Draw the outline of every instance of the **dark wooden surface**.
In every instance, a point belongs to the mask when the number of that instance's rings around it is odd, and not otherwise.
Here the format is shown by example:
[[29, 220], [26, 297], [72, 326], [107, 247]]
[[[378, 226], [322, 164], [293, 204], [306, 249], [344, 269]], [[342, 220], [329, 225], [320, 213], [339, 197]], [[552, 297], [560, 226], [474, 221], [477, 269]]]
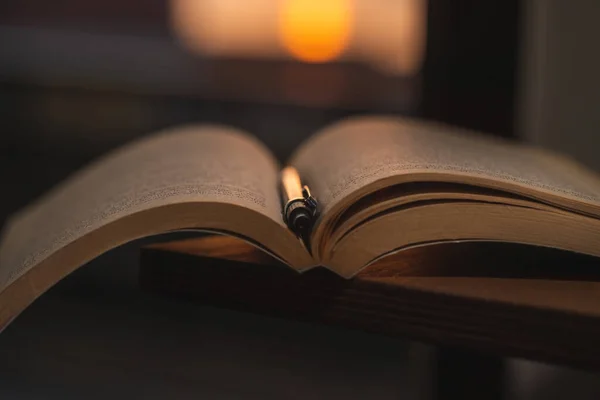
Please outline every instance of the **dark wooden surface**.
[[432, 385], [432, 398], [437, 400], [448, 399], [474, 399], [501, 400], [507, 398], [507, 372], [506, 363], [503, 358], [472, 351], [466, 351], [460, 348], [449, 348], [439, 347], [434, 354], [434, 367]]
[[490, 243], [458, 243], [411, 249], [389, 257], [367, 268], [352, 280], [346, 280], [321, 267], [300, 275], [245, 243], [229, 237], [213, 236], [154, 245], [143, 249], [141, 255], [140, 284], [145, 291], [192, 299], [214, 305], [289, 318], [338, 325], [391, 335], [396, 335], [442, 346], [473, 350], [485, 354], [519, 357], [596, 369], [600, 365], [600, 263], [595, 259], [554, 250]]

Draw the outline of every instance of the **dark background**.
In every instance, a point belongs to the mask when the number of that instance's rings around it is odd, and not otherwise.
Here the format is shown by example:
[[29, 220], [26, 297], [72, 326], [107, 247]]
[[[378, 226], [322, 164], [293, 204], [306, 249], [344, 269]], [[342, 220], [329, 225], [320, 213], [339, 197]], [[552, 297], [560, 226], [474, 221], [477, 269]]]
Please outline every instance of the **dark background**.
[[[458, 3], [446, 0], [431, 1], [428, 6], [427, 51], [422, 73], [410, 78], [385, 76], [364, 66], [345, 63], [311, 65], [288, 61], [214, 60], [190, 55], [178, 46], [169, 34], [167, 2], [138, 0], [126, 2], [61, 0], [51, 4], [39, 0], [0, 3], [0, 158], [5, 190], [11, 195], [0, 198], [0, 220], [93, 158], [129, 140], [165, 127], [188, 122], [217, 122], [246, 129], [267, 144], [282, 162], [300, 142], [318, 128], [348, 115], [370, 113], [389, 113], [429, 118], [504, 136], [514, 136], [515, 95], [519, 24], [519, 5], [517, 1], [485, 3], [473, 0]], [[330, 81], [341, 78], [344, 86], [335, 96], [328, 96]]]
[[[427, 47], [423, 69], [413, 77], [389, 77], [362, 65], [347, 63], [312, 65], [290, 61], [216, 60], [191, 55], [177, 45], [169, 28], [166, 0], [136, 0], [128, 1], [25, 0], [0, 2], [0, 221], [94, 158], [134, 138], [169, 126], [191, 122], [216, 122], [244, 128], [265, 142], [282, 162], [310, 132], [348, 115], [371, 113], [396, 114], [436, 120], [496, 135], [545, 144], [540, 136], [523, 134], [521, 126], [562, 127], [550, 142], [559, 149], [568, 141], [575, 150], [584, 149], [588, 162], [594, 162], [593, 132], [597, 132], [597, 65], [586, 60], [594, 51], [598, 2], [581, 0], [575, 7], [554, 0], [546, 2], [430, 0], [428, 4]], [[74, 273], [39, 299], [0, 336], [0, 393], [3, 398], [199, 398], [428, 398], [432, 387], [432, 347], [363, 333], [276, 320], [148, 297], [137, 290], [137, 244], [113, 251]], [[511, 359], [505, 398], [598, 398], [597, 375]], [[537, 104], [552, 98], [548, 110], [523, 114], [523, 90], [530, 87], [535, 90], [525, 101]], [[578, 123], [571, 133], [551, 118], [563, 115]], [[560, 91], [542, 91], [553, 82], [561, 82]], [[587, 50], [575, 51], [586, 40]], [[535, 60], [545, 60], [540, 70]]]

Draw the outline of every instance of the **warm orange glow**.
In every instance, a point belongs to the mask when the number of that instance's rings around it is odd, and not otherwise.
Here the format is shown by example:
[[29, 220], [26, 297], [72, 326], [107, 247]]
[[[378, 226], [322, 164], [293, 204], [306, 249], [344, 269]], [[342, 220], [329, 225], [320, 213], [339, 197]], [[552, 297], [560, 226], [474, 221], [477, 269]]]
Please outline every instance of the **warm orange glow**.
[[260, 58], [278, 57], [282, 51], [278, 40], [277, 7], [278, 3], [273, 0], [171, 0], [171, 17], [173, 30], [184, 45], [189, 49], [207, 55], [214, 56]]
[[343, 52], [348, 44], [351, 32], [352, 22], [352, 5], [351, 0], [286, 0], [281, 5], [279, 21], [281, 39], [286, 49], [295, 57], [306, 62], [325, 62], [333, 60]]
[[427, 0], [169, 0], [173, 32], [182, 45], [190, 51], [210, 57], [261, 59], [293, 59], [308, 62], [347, 61], [367, 64], [383, 73], [408, 76], [419, 72], [425, 55], [427, 18]]

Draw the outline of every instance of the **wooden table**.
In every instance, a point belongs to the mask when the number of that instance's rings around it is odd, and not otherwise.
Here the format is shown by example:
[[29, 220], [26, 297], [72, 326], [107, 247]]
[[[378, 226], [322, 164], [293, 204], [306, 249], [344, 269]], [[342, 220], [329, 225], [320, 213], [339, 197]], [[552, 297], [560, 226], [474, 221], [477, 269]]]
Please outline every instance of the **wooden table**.
[[307, 321], [337, 325], [390, 335], [396, 335], [436, 345], [440, 348], [437, 384], [444, 393], [462, 394], [493, 393], [500, 399], [502, 367], [501, 357], [517, 357], [594, 369], [600, 366], [600, 265], [597, 259], [554, 250], [496, 243], [456, 243], [411, 249], [386, 258], [372, 265], [351, 280], [346, 280], [321, 267], [300, 275], [247, 243], [225, 236], [209, 236], [153, 245], [143, 249], [141, 255], [140, 284], [146, 291], [189, 299], [224, 307]]

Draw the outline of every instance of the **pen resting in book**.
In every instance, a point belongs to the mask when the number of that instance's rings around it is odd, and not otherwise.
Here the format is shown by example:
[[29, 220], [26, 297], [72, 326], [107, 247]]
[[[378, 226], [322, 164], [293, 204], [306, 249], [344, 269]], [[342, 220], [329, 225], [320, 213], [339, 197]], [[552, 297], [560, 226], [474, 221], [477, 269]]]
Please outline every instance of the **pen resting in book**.
[[284, 220], [290, 229], [305, 241], [309, 238], [317, 211], [317, 201], [312, 195], [308, 186], [302, 184], [298, 171], [294, 167], [288, 166], [283, 169], [281, 173], [281, 195], [283, 208], [282, 212]]
[[251, 135], [230, 127], [209, 125], [178, 127], [144, 138], [106, 156], [76, 174], [15, 216], [6, 224], [0, 244], [0, 328], [61, 278], [104, 252], [135, 239], [181, 230], [201, 230], [234, 235], [264, 249], [299, 272], [321, 265], [349, 279], [378, 258], [411, 247], [448, 241], [500, 241], [550, 247], [600, 256], [600, 180], [597, 175], [562, 156], [446, 126], [395, 117], [375, 116], [349, 119], [327, 127], [299, 147], [283, 169], [268, 148]]

